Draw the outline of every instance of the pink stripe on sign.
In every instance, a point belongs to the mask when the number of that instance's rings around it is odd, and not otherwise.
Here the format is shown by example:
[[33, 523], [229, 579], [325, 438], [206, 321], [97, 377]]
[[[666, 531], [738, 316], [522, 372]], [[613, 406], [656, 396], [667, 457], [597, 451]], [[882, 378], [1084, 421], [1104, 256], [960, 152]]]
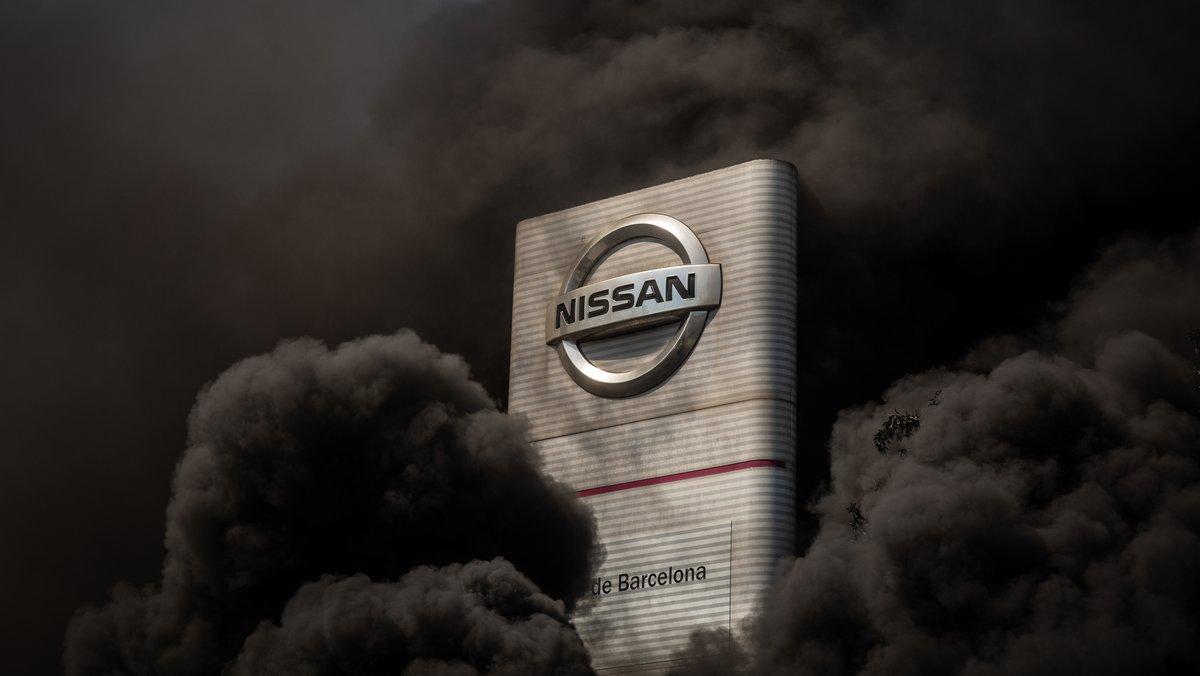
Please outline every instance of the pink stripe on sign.
[[640, 487], [667, 483], [736, 471], [744, 469], [763, 467], [780, 468], [786, 467], [786, 463], [782, 460], [770, 459], [755, 459], [723, 465], [630, 481], [580, 490], [577, 494], [582, 497], [625, 490]]

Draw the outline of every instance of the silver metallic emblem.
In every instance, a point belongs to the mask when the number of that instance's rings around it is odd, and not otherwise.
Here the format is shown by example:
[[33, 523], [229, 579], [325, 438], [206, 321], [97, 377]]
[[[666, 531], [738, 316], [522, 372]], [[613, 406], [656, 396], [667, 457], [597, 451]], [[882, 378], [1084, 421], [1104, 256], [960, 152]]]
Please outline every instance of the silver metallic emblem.
[[[721, 304], [721, 265], [710, 263], [701, 242], [688, 227], [676, 219], [661, 214], [642, 214], [626, 218], [602, 231], [587, 247], [564, 282], [560, 295], [549, 303], [546, 318], [546, 344], [556, 347], [563, 366], [577, 384], [595, 395], [614, 398], [637, 395], [660, 384], [682, 365], [698, 341], [710, 313]], [[601, 369], [587, 359], [578, 345], [578, 341], [620, 335], [681, 319], [682, 323], [674, 336], [646, 365], [629, 371], [614, 372]], [[652, 239], [670, 248], [681, 258], [683, 265], [645, 271], [585, 285], [595, 266], [620, 245], [635, 238]]]

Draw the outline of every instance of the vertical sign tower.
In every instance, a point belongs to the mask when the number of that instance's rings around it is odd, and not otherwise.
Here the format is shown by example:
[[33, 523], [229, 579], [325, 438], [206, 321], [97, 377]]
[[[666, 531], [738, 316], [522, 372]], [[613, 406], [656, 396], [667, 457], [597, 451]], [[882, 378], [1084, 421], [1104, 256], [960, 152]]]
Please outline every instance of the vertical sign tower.
[[527, 415], [547, 473], [571, 486], [595, 511], [604, 557], [589, 594], [576, 611], [575, 621], [601, 673], [663, 670], [696, 628], [727, 628], [735, 633], [769, 583], [777, 560], [793, 551], [796, 354], [796, 171], [789, 163], [758, 160], [526, 220], [517, 228], [511, 354], [510, 411]]

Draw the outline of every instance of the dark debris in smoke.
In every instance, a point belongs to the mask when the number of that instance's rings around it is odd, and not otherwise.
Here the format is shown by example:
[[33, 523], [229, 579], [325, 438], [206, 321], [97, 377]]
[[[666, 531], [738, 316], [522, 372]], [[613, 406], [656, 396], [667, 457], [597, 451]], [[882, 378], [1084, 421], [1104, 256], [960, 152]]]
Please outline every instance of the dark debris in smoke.
[[903, 442], [919, 430], [921, 422], [917, 413], [901, 412], [897, 410], [888, 415], [873, 436], [873, 443], [877, 451], [882, 455], [887, 455], [893, 444], [895, 452], [901, 455], [905, 455], [908, 449]]
[[866, 535], [867, 518], [863, 515], [859, 502], [850, 502], [846, 509], [849, 516], [849, 526], [853, 538], [857, 539]]

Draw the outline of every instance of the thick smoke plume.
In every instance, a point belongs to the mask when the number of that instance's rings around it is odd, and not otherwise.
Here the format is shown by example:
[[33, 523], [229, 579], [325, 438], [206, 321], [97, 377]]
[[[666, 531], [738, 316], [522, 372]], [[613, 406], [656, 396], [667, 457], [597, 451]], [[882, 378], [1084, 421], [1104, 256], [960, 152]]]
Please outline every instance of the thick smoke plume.
[[[751, 628], [749, 672], [777, 674], [1065, 674], [1193, 673], [1200, 669], [1200, 586], [1194, 573], [1200, 569], [1200, 397], [1185, 340], [1189, 325], [1200, 311], [1200, 234], [1161, 243], [1127, 242], [1114, 247], [1083, 277], [1057, 320], [1033, 337], [990, 340], [956, 367], [930, 370], [898, 380], [878, 402], [843, 410], [830, 438], [831, 486], [812, 506], [822, 525], [812, 545], [785, 573]], [[906, 453], [880, 453], [873, 439], [895, 410], [919, 411], [920, 425], [905, 438]], [[864, 524], [847, 523], [847, 505], [856, 505]], [[712, 659], [694, 669], [713, 672]]]
[[537, 587], [502, 559], [449, 566], [439, 569], [423, 567], [407, 574], [395, 583], [377, 583], [362, 575], [339, 579], [327, 577], [302, 587], [284, 609], [280, 625], [265, 622], [248, 639], [229, 673], [238, 676], [338, 673], [347, 674], [472, 674], [480, 672], [518, 676], [529, 674], [590, 674], [589, 657], [574, 630], [567, 625], [562, 603], [537, 592]]
[[108, 605], [79, 612], [68, 630], [65, 661], [68, 673], [210, 674], [231, 666], [233, 673], [590, 673], [588, 657], [565, 615], [585, 587], [595, 529], [589, 513], [566, 488], [541, 476], [522, 421], [498, 412], [482, 387], [468, 378], [467, 364], [403, 331], [391, 336], [374, 336], [329, 349], [311, 339], [283, 343], [272, 352], [233, 365], [200, 393], [189, 420], [188, 446], [177, 468], [167, 517], [166, 554], [160, 583], [140, 589], [120, 584]]

